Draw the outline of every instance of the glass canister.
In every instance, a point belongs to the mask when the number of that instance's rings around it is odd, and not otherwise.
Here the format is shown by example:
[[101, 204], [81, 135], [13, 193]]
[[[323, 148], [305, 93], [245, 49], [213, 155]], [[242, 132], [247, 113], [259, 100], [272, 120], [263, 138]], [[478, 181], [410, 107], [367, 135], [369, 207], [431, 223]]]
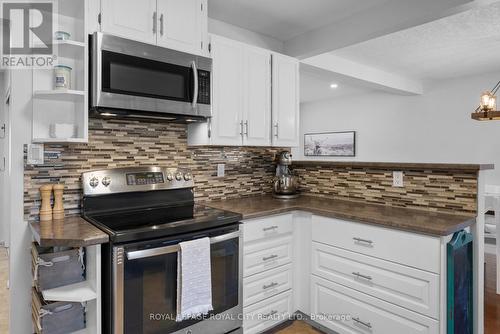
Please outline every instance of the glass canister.
[[56, 65], [54, 68], [54, 89], [71, 89], [71, 74], [72, 68], [68, 66], [64, 65]]

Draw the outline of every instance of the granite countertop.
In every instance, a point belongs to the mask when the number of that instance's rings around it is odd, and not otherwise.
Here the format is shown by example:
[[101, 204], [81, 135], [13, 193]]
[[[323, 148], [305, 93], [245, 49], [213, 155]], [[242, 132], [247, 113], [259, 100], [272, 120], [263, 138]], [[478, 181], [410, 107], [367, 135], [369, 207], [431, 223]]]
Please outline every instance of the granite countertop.
[[446, 236], [469, 226], [475, 223], [475, 216], [469, 216], [439, 213], [413, 209], [401, 208], [372, 204], [330, 199], [304, 195], [296, 199], [288, 200], [282, 200], [276, 199], [269, 195], [264, 195], [216, 201], [205, 204], [209, 206], [242, 214], [243, 219], [249, 219], [298, 210], [310, 212], [317, 215], [366, 223], [385, 227], [435, 236]]
[[367, 168], [380, 169], [419, 170], [437, 170], [475, 172], [486, 170], [490, 170], [495, 168], [494, 164], [471, 164], [449, 163], [412, 163], [390, 162], [373, 162], [351, 161], [337, 161], [315, 160], [303, 160], [299, 161], [293, 161], [293, 167], [311, 167], [318, 166], [334, 168]]
[[35, 222], [30, 223], [30, 227], [36, 241], [43, 247], [84, 247], [106, 243], [110, 240], [107, 234], [82, 218], [78, 216], [71, 216], [64, 219], [65, 220], [44, 222], [43, 223]]

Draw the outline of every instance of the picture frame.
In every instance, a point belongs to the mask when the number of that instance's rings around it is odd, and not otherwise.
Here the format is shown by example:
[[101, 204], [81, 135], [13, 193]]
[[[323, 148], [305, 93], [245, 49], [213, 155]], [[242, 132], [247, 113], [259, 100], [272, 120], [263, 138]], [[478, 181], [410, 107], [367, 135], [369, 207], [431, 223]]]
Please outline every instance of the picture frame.
[[354, 157], [356, 154], [356, 131], [342, 131], [340, 132], [308, 133], [304, 134], [304, 156], [319, 156], [342, 157]]

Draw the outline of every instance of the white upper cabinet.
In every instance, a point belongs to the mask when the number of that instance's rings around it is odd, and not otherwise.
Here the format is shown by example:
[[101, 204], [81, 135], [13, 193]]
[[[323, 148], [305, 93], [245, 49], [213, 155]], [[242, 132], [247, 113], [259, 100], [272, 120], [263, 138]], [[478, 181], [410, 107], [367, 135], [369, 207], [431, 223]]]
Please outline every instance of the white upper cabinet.
[[212, 81], [213, 87], [212, 103], [213, 115], [211, 122], [211, 145], [230, 145], [237, 146], [242, 144], [243, 122], [242, 116], [243, 104], [243, 76], [242, 78], [243, 47], [240, 43], [236, 43], [230, 40], [213, 35], [211, 39], [213, 63]]
[[207, 6], [205, 0], [157, 0], [158, 7], [158, 45], [170, 48], [198, 54], [203, 53], [206, 47], [205, 39], [206, 35], [207, 16], [205, 15]]
[[207, 38], [207, 0], [101, 0], [101, 31], [122, 37], [146, 43], [155, 44], [180, 51], [202, 55], [208, 55]]
[[288, 147], [295, 147], [299, 145], [299, 63], [297, 59], [279, 54], [273, 53], [272, 58], [272, 120], [273, 124], [272, 141], [273, 146]]
[[271, 57], [269, 51], [257, 48], [245, 47], [243, 66], [244, 80], [244, 101], [243, 118], [244, 122], [243, 143], [249, 146], [270, 146], [271, 142], [271, 130], [271, 72], [270, 65]]
[[157, 0], [101, 0], [101, 31], [122, 37], [152, 44], [156, 44], [157, 16]]
[[193, 124], [189, 126], [189, 136], [188, 140], [190, 145], [258, 146], [271, 146], [271, 69], [270, 65], [271, 57], [271, 51], [251, 46], [223, 37], [211, 35], [211, 55], [213, 59], [212, 84], [212, 116], [209, 127], [203, 124]]

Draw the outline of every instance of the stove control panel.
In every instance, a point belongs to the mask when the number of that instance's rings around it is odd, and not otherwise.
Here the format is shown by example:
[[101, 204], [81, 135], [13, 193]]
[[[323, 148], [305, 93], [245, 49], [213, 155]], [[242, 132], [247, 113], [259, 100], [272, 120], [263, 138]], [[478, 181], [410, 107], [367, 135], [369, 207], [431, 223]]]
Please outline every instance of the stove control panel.
[[177, 168], [149, 167], [133, 167], [131, 168], [120, 168], [88, 172], [82, 174], [82, 179], [84, 194], [86, 196], [109, 194], [138, 191], [146, 191], [172, 189], [193, 188], [194, 184], [193, 176], [190, 170]]

